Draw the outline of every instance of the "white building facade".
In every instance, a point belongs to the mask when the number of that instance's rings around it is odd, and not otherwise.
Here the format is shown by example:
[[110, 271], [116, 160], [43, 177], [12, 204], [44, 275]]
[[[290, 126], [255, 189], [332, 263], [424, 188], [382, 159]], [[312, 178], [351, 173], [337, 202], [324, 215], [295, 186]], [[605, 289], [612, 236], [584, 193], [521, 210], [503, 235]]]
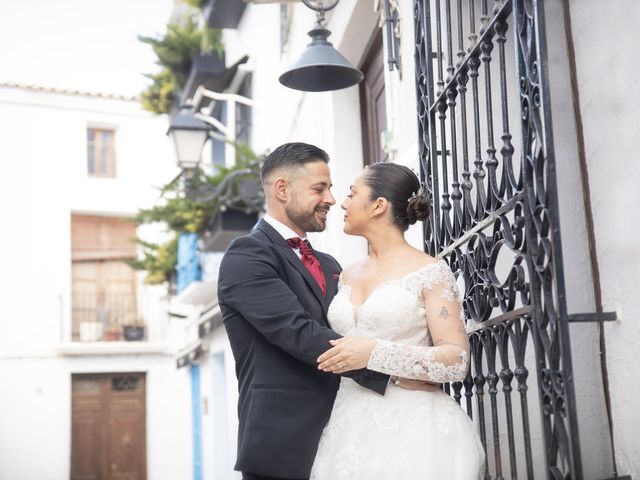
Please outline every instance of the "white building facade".
[[[136, 253], [129, 234], [136, 233], [135, 225], [128, 222], [140, 208], [153, 206], [159, 197], [157, 188], [178, 173], [166, 134], [166, 120], [142, 111], [136, 98], [50, 89], [26, 85], [0, 84], [0, 267], [5, 274], [0, 287], [0, 380], [5, 387], [0, 398], [0, 479], [63, 479], [83, 474], [95, 457], [107, 462], [99, 478], [111, 478], [117, 469], [130, 468], [141, 478], [167, 479], [188, 478], [192, 471], [189, 375], [176, 369], [171, 321], [167, 316], [166, 287], [144, 285], [141, 274], [125, 273], [134, 284], [126, 286], [134, 306], [126, 310], [145, 331], [142, 341], [125, 341], [122, 329], [126, 319], [111, 315], [124, 311], [112, 301], [120, 273], [115, 276], [103, 266], [121, 272], [129, 268], [119, 261], [118, 248]], [[75, 289], [95, 283], [95, 278], [82, 278], [82, 273], [99, 263], [101, 280], [107, 286], [91, 304], [79, 304]], [[93, 436], [86, 433], [93, 428], [108, 432], [100, 444], [81, 445]], [[161, 240], [164, 233], [140, 230], [138, 234], [151, 241]], [[98, 262], [91, 260], [91, 250], [102, 248], [105, 256]], [[88, 229], [77, 223], [78, 219], [91, 222]], [[106, 136], [112, 134], [116, 140], [108, 147]], [[111, 165], [99, 163], [108, 159]]]

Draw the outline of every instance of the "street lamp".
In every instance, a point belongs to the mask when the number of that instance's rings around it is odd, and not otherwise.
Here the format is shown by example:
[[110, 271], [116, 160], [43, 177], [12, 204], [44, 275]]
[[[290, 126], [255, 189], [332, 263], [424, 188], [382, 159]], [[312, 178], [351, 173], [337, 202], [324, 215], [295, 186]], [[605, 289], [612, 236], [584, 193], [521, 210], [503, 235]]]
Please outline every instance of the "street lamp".
[[292, 89], [315, 92], [330, 91], [346, 88], [359, 83], [363, 78], [363, 73], [355, 67], [341, 54], [333, 46], [327, 39], [331, 33], [325, 26], [325, 12], [335, 7], [339, 0], [302, 0], [305, 5], [317, 12], [317, 18], [315, 26], [308, 34], [312, 40], [307, 46], [300, 59], [279, 77], [280, 83]]
[[204, 122], [194, 117], [189, 109], [183, 107], [172, 120], [167, 133], [171, 139], [175, 149], [178, 166], [184, 169], [193, 169], [197, 167], [200, 161], [202, 150], [207, 139], [208, 139], [210, 127]]

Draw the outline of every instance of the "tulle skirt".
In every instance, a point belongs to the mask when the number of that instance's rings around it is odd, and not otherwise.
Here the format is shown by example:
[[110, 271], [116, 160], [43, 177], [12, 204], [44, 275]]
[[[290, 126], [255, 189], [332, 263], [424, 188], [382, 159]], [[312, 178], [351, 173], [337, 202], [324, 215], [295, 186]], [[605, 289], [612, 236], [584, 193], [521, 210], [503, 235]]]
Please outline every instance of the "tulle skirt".
[[331, 417], [323, 432], [311, 474], [311, 480], [408, 480], [418, 479], [475, 480], [481, 476], [485, 455], [475, 426], [469, 417], [452, 398], [440, 390], [433, 392], [411, 391], [390, 384], [384, 396], [372, 392], [343, 377], [336, 399]]

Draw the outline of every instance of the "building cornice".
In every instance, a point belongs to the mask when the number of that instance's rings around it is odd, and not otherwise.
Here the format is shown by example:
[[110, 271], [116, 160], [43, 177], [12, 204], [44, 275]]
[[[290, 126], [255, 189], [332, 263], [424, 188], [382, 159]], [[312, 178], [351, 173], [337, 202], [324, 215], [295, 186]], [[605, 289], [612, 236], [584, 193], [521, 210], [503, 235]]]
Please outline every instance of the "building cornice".
[[0, 87], [5, 88], [11, 88], [35, 92], [49, 93], [72, 96], [81, 97], [97, 98], [128, 101], [136, 102], [140, 102], [140, 97], [113, 93], [97, 92], [43, 86], [39, 85], [10, 82], [0, 82]]

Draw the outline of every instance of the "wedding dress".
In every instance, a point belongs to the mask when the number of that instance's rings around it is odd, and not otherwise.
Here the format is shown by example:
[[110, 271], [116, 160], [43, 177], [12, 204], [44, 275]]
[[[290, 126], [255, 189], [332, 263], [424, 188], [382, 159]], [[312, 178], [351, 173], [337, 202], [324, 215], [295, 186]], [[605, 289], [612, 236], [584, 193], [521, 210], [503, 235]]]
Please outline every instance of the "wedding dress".
[[[311, 480], [409, 480], [417, 479], [472, 480], [479, 478], [484, 460], [484, 452], [474, 424], [457, 403], [442, 390], [431, 392], [407, 390], [390, 383], [384, 396], [367, 390], [348, 378], [343, 376], [330, 419], [323, 432], [311, 474]], [[461, 301], [453, 274], [446, 263], [440, 260], [398, 279], [387, 281], [378, 286], [360, 307], [351, 304], [351, 288], [340, 280], [339, 290], [329, 308], [328, 318], [333, 329], [342, 335], [357, 335], [378, 339], [368, 365], [369, 369], [401, 377], [442, 382], [461, 380], [465, 377], [469, 361], [468, 352], [452, 345], [434, 346], [427, 324], [422, 291], [429, 288], [444, 304]], [[462, 325], [462, 318], [450, 318], [451, 328], [458, 330]]]

